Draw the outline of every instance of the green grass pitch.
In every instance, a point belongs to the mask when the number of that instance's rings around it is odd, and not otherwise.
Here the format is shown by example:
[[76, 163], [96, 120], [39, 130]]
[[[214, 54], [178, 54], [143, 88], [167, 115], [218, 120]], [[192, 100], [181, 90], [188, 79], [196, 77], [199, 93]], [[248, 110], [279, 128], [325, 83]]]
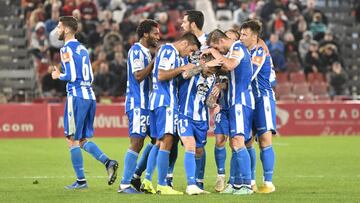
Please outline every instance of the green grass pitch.
[[[207, 146], [207, 158], [205, 188], [213, 193], [208, 195], [192, 196], [126, 195], [116, 193], [117, 188], [122, 175], [124, 155], [127, 149], [129, 142], [127, 138], [95, 138], [94, 140], [107, 155], [119, 161], [120, 165], [116, 183], [112, 186], [107, 185], [106, 172], [104, 166], [84, 152], [85, 171], [90, 189], [79, 191], [67, 191], [62, 187], [72, 183], [75, 179], [69, 156], [67, 145], [64, 139], [0, 139], [0, 202], [132, 202], [240, 202], [360, 202], [360, 136], [339, 136], [337, 137], [274, 137], [274, 145], [276, 156], [276, 162], [274, 180], [277, 191], [272, 194], [256, 194], [249, 196], [220, 195], [214, 192], [214, 184], [216, 176], [216, 169], [213, 152], [214, 138], [209, 138]], [[183, 148], [179, 147], [179, 155], [176, 165], [174, 176], [175, 189], [185, 191], [186, 183], [183, 164]], [[257, 184], [261, 183], [261, 164], [257, 156]], [[230, 157], [228, 152], [227, 171]], [[154, 180], [158, 179], [154, 174]]]

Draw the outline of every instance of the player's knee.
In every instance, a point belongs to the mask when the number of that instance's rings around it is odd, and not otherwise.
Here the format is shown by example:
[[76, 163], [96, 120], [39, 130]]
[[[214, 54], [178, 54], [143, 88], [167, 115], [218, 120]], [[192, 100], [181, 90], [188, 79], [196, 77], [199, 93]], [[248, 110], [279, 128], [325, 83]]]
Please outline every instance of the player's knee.
[[173, 135], [169, 134], [165, 134], [163, 138], [160, 141], [160, 149], [164, 150], [168, 150], [170, 151], [172, 147], [173, 141]]
[[185, 151], [191, 151], [195, 152], [196, 145], [194, 137], [181, 137], [181, 139], [185, 149]]
[[224, 147], [226, 143], [226, 136], [222, 135], [218, 135], [217, 137], [216, 135], [216, 141], [215, 146], [221, 148], [219, 147]]
[[81, 138], [83, 139], [80, 139], [79, 144], [82, 149], [83, 147], [83, 146], [89, 141], [85, 138]]
[[247, 148], [251, 148], [253, 145], [254, 141], [254, 137], [252, 137], [252, 138], [245, 143], [245, 144]]
[[245, 147], [245, 143], [244, 136], [242, 135], [236, 135], [238, 136], [234, 136], [231, 140], [231, 148], [236, 151], [237, 150], [241, 148]]
[[68, 136], [70, 137], [67, 137], [68, 146], [69, 148], [77, 146], [79, 146], [79, 141], [73, 139], [75, 138], [72, 136]]
[[270, 131], [268, 131], [264, 133], [259, 137], [259, 144], [260, 148], [264, 148], [269, 146], [272, 145], [272, 132]]
[[204, 152], [204, 148], [202, 147], [196, 147], [195, 154], [196, 157], [198, 158], [202, 156]]
[[134, 151], [138, 153], [140, 152], [143, 146], [144, 140], [143, 138], [131, 138], [130, 140], [131, 144], [130, 142], [130, 148], [133, 152]]

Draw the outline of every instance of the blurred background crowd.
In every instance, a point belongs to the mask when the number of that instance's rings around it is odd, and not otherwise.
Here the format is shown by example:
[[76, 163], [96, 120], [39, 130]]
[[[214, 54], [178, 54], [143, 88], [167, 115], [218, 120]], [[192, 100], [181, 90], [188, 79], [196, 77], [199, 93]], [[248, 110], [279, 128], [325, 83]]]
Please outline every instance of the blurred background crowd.
[[[186, 10], [194, 9], [203, 11], [205, 15], [205, 33], [217, 28], [225, 30], [232, 28], [238, 29], [243, 21], [256, 18], [261, 20], [264, 28], [261, 36], [269, 47], [277, 75], [277, 84], [275, 88], [278, 99], [286, 101], [304, 101], [357, 99], [360, 92], [359, 78], [360, 38], [360, 2], [353, 0], [213, 0], [103, 0], [23, 0], [21, 1], [8, 1], [0, 10], [6, 6], [11, 12], [1, 12], [0, 39], [2, 43], [0, 47], [1, 68], [0, 97], [0, 102], [19, 101], [44, 101], [57, 102], [66, 94], [64, 82], [51, 79], [51, 65], [60, 65], [60, 57], [59, 50], [64, 44], [57, 39], [56, 28], [60, 16], [71, 15], [79, 19], [79, 32], [75, 37], [89, 49], [95, 79], [93, 86], [98, 97], [102, 102], [115, 101], [122, 101], [126, 91], [126, 67], [127, 51], [138, 38], [135, 31], [138, 23], [147, 18], [155, 19], [160, 24], [161, 42], [171, 42], [181, 35], [182, 18]], [[27, 88], [27, 80], [34, 80], [30, 84], [32, 93], [26, 92], [26, 88], [17, 90], [15, 82], [6, 82], [12, 79], [10, 69], [14, 69], [14, 64], [18, 64], [17, 69], [27, 76], [13, 78]], [[30, 68], [36, 72], [30, 76], [23, 71]], [[21, 50], [26, 50], [23, 56]]]

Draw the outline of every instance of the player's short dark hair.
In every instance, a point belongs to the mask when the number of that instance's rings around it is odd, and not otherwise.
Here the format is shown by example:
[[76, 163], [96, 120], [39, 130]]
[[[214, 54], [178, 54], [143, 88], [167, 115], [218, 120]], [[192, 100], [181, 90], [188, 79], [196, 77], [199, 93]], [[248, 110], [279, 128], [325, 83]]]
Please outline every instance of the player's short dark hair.
[[234, 33], [236, 36], [238, 40], [240, 38], [240, 36], [239, 32], [235, 29], [230, 29], [226, 31], [225, 30], [225, 34], [229, 32]]
[[258, 20], [249, 20], [245, 22], [244, 22], [241, 26], [240, 30], [244, 29], [248, 29], [248, 28], [254, 33], [259, 36], [261, 35], [262, 29], [262, 23]]
[[204, 23], [204, 16], [202, 12], [201, 11], [193, 10], [188, 10], [185, 15], [189, 16], [188, 17], [188, 20], [190, 24], [193, 22], [195, 23], [199, 30], [200, 28], [200, 31], [203, 27]]
[[206, 42], [209, 47], [211, 43], [219, 43], [219, 40], [222, 39], [228, 39], [228, 38], [224, 32], [219, 29], [216, 29], [209, 33], [209, 34]]
[[179, 41], [183, 41], [184, 40], [188, 42], [192, 45], [196, 45], [199, 50], [201, 46], [201, 44], [197, 37], [192, 33], [188, 32], [184, 34], [179, 38]]
[[146, 19], [142, 21], [138, 26], [136, 30], [138, 37], [141, 38], [143, 37], [145, 33], [150, 33], [153, 27], [158, 27], [158, 23], [155, 21], [150, 19]]
[[78, 21], [75, 17], [71, 16], [62, 16], [61, 18], [60, 16], [59, 22], [63, 22], [61, 23], [66, 27], [70, 28], [74, 33], [76, 33], [78, 28]]

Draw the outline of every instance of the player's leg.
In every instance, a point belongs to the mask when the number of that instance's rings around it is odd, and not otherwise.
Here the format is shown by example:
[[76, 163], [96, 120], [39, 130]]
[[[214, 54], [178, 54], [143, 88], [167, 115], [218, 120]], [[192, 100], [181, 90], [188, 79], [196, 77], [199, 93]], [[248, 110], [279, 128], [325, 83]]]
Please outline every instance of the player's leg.
[[196, 180], [197, 184], [200, 189], [204, 190], [204, 179], [205, 173], [206, 159], [206, 155], [205, 146], [207, 142], [207, 132], [209, 128], [209, 125], [207, 121], [192, 121], [193, 130], [196, 143], [196, 152], [195, 156], [200, 158], [200, 166], [196, 165]]
[[235, 181], [234, 186], [235, 190], [232, 194], [241, 195], [246, 195], [254, 193], [251, 188], [251, 167], [250, 158], [245, 145], [245, 141], [249, 140], [252, 137], [250, 136], [252, 117], [252, 109], [248, 107], [241, 105], [234, 105], [230, 110], [230, 121], [232, 122], [230, 131], [232, 139], [231, 140], [231, 144], [233, 152], [233, 156], [235, 157], [236, 166], [239, 166], [235, 176]]
[[149, 116], [150, 122], [150, 133], [152, 140], [153, 145], [149, 153], [147, 163], [146, 165], [145, 176], [144, 180], [143, 180], [140, 188], [143, 192], [152, 194], [156, 193], [156, 191], [152, 183], [152, 177], [156, 166], [156, 162], [159, 149], [160, 142], [157, 139], [157, 123], [155, 109], [154, 111], [150, 111], [150, 118]]
[[166, 179], [167, 185], [173, 188], [173, 173], [174, 169], [178, 154], [178, 147], [179, 139], [180, 139], [178, 135], [175, 135], [174, 138], [172, 147], [170, 152], [169, 159], [169, 166]]
[[218, 192], [223, 191], [225, 188], [225, 169], [226, 153], [226, 149], [225, 145], [229, 134], [229, 127], [227, 111], [221, 111], [215, 115], [215, 127], [214, 131], [215, 137], [215, 142], [214, 153], [217, 169], [217, 177], [215, 185], [215, 190]]
[[196, 170], [195, 175], [196, 179], [196, 183], [199, 188], [203, 190], [204, 188], [204, 179], [206, 160], [206, 153], [204, 149], [204, 147], [196, 147], [195, 159], [196, 163]]
[[257, 124], [259, 125], [258, 129], [264, 129], [262, 130], [258, 130], [258, 135], [260, 151], [260, 159], [262, 163], [263, 167], [264, 184], [258, 188], [259, 193], [270, 193], [275, 191], [275, 187], [272, 182], [273, 173], [274, 169], [275, 157], [274, 151], [272, 145], [272, 137], [276, 132], [276, 123], [275, 106], [275, 102], [268, 97], [263, 97], [261, 101], [259, 102], [258, 109], [260, 109], [260, 116], [262, 116], [261, 123]]
[[258, 191], [257, 190], [256, 181], [256, 151], [253, 145], [253, 144], [255, 140], [255, 135], [254, 133], [250, 140], [246, 142], [247, 151], [248, 151], [250, 157], [251, 167], [251, 186], [254, 192]]
[[174, 135], [176, 131], [176, 124], [175, 126], [177, 115], [177, 111], [171, 107], [160, 107], [156, 113], [157, 121], [162, 120], [162, 125], [156, 126], [160, 128], [158, 128], [158, 139], [160, 143], [160, 146], [157, 159], [158, 179], [157, 189], [157, 193], [162, 194], [184, 194], [181, 192], [179, 192], [167, 185], [166, 180], [167, 173], [169, 165], [169, 159], [170, 151], [172, 147], [173, 143]]
[[77, 102], [75, 98], [70, 95], [67, 99], [65, 108], [64, 117], [64, 121], [65, 133], [70, 151], [71, 160], [77, 179], [73, 184], [65, 187], [67, 189], [83, 189], [88, 187], [86, 181], [84, 173], [84, 168], [83, 159], [80, 147], [79, 141], [82, 137], [81, 133], [83, 128], [84, 113], [80, 111], [77, 105]]
[[122, 193], [135, 194], [139, 192], [130, 186], [131, 182], [131, 179], [135, 172], [136, 168], [138, 155], [141, 150], [143, 146], [144, 140], [146, 136], [146, 122], [148, 118], [148, 112], [139, 108], [136, 108], [127, 112], [129, 123], [129, 127], [130, 145], [125, 156], [124, 165], [124, 170], [122, 180], [121, 180], [118, 192]]
[[[83, 99], [82, 98], [83, 102], [88, 103], [88, 110], [83, 122], [84, 122], [84, 126], [82, 136], [83, 134], [83, 139], [80, 140], [80, 144], [81, 148], [90, 154], [96, 159], [102, 163], [104, 164], [108, 174], [108, 184], [110, 185], [114, 183], [117, 177], [117, 174], [118, 162], [114, 160], [109, 159], [105, 153], [103, 153], [101, 149], [92, 141], [88, 140], [89, 139], [93, 137], [94, 130], [93, 125], [95, 116], [96, 108], [96, 101], [94, 100], [87, 100]], [[78, 108], [84, 108], [82, 107], [86, 105], [81, 105], [83, 106]]]
[[141, 157], [137, 164], [136, 169], [131, 181], [131, 185], [136, 189], [139, 191], [140, 191], [141, 185], [141, 177], [142, 173], [146, 170], [147, 163], [150, 152], [153, 146], [156, 142], [156, 139], [152, 138], [151, 139], [151, 140], [146, 146], [143, 150]]

